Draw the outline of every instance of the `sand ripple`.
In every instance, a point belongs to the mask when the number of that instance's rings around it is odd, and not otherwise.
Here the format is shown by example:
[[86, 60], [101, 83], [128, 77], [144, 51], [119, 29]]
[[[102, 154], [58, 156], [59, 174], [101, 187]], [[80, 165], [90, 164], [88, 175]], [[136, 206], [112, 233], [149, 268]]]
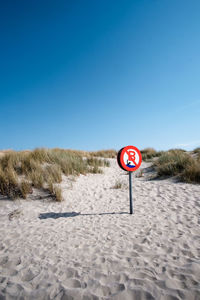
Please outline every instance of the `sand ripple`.
[[[44, 195], [43, 200], [16, 201], [12, 202], [0, 198], [0, 299], [89, 299], [118, 299], [122, 300], [131, 299], [153, 299], [170, 300], [183, 299], [196, 300], [200, 299], [200, 186], [181, 183], [175, 183], [169, 180], [159, 181], [148, 181], [145, 177], [133, 179], [134, 215], [128, 215], [129, 203], [127, 186], [128, 176], [120, 170], [115, 160], [111, 160], [111, 167], [104, 169], [104, 174], [81, 176], [74, 182], [70, 182], [65, 176], [62, 184], [65, 200], [62, 204], [52, 202]], [[123, 189], [111, 189], [117, 180], [123, 181]], [[146, 168], [149, 164], [143, 163], [142, 168]]]

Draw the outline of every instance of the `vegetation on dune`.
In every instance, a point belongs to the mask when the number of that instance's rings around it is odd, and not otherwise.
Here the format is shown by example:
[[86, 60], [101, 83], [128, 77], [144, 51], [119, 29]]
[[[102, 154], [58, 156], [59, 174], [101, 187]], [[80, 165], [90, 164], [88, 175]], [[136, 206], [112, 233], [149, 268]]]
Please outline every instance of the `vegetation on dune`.
[[56, 201], [61, 202], [63, 199], [62, 195], [62, 191], [60, 187], [54, 185], [52, 181], [49, 181], [48, 184], [48, 189], [53, 197]]
[[175, 151], [184, 152], [188, 152], [184, 149], [178, 148], [173, 148], [171, 149], [170, 149], [166, 152], [170, 152], [173, 151], [171, 152]]
[[94, 166], [101, 167], [105, 166], [109, 167], [110, 166], [110, 162], [108, 160], [104, 159], [99, 159], [92, 157], [91, 158], [87, 158], [87, 159], [86, 161], [89, 166], [93, 166], [94, 168]]
[[180, 179], [182, 181], [190, 183], [195, 182], [200, 183], [200, 160], [197, 156], [196, 159], [186, 152], [180, 149], [176, 150], [177, 149], [173, 149], [163, 153], [154, 163], [154, 166], [157, 172], [158, 177], [174, 176], [178, 176]]
[[94, 152], [89, 152], [89, 155], [92, 156], [96, 157], [111, 158], [116, 158], [117, 155], [117, 151], [113, 149], [109, 149], [111, 150], [102, 150]]
[[27, 181], [23, 180], [20, 182], [19, 183], [18, 177], [14, 169], [9, 166], [4, 171], [0, 166], [0, 192], [2, 195], [6, 195], [11, 198], [18, 198], [16, 197], [26, 198], [27, 193], [31, 193], [32, 189], [31, 185]]
[[164, 151], [156, 151], [155, 149], [151, 148], [146, 148], [140, 151], [142, 155], [142, 160], [145, 161], [151, 160], [152, 158], [161, 156], [163, 152]]
[[89, 172], [94, 174], [101, 173], [99, 174], [103, 173], [101, 169], [97, 166], [92, 166], [94, 167], [91, 167]]
[[157, 166], [157, 170], [158, 176], [164, 176], [162, 175], [168, 176], [172, 176], [180, 174], [180, 172], [184, 171], [185, 169], [186, 168], [191, 165], [193, 161], [189, 154], [183, 152], [179, 150], [170, 150], [170, 151], [163, 153], [163, 154], [155, 163], [156, 168]]
[[198, 153], [199, 155], [200, 151], [200, 147], [198, 147], [193, 150], [194, 153]]
[[26, 199], [26, 196], [31, 193], [32, 193], [32, 187], [31, 183], [25, 180], [23, 181], [22, 181], [20, 185], [20, 189], [22, 197], [22, 198]]
[[200, 164], [200, 152], [199, 152], [196, 157], [197, 162], [199, 162]]
[[182, 181], [190, 183], [195, 182], [193, 183], [197, 182], [195, 183], [200, 183], [200, 162], [194, 162], [193, 164], [186, 169], [185, 169], [181, 175], [181, 177]]
[[56, 185], [62, 181], [62, 174], [69, 175], [74, 175], [85, 174], [89, 172], [96, 173], [100, 173], [103, 171], [98, 167], [109, 166], [109, 161], [88, 156], [84, 160], [85, 152], [59, 149], [36, 149], [32, 151], [8, 152], [0, 158], [0, 193], [14, 199], [19, 197], [22, 198], [26, 198], [28, 194], [32, 192], [32, 187], [48, 189], [54, 198], [58, 201], [62, 201], [62, 196], [61, 189]]

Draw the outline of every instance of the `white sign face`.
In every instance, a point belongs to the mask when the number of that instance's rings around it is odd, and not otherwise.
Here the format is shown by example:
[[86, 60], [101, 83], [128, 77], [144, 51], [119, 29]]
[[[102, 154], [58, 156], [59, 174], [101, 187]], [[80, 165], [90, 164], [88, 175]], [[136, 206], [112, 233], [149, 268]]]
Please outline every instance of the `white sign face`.
[[123, 160], [125, 165], [131, 168], [132, 166], [133, 168], [136, 167], [139, 163], [140, 159], [138, 153], [133, 149], [129, 149], [125, 152], [124, 153]]
[[117, 160], [119, 165], [123, 170], [133, 172], [131, 171], [136, 171], [140, 166], [142, 161], [142, 157], [140, 152], [139, 149], [134, 146], [127, 146], [123, 148], [118, 152]]

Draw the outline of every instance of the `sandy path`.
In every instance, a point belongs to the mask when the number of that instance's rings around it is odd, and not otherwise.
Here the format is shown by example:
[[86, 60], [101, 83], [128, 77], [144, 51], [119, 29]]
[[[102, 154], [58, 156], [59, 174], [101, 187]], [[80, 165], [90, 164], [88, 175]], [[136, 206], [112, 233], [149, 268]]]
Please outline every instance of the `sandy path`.
[[[0, 199], [0, 299], [46, 299], [164, 299], [185, 299], [194, 300], [200, 299], [200, 222], [198, 218], [200, 214], [200, 186], [173, 182], [168, 180], [160, 181], [148, 181], [144, 178], [133, 178], [134, 215], [129, 215], [128, 178], [124, 171], [120, 170], [115, 160], [111, 159], [111, 168], [104, 168], [104, 174], [81, 176], [74, 182], [65, 178], [62, 184], [65, 201], [61, 203], [55, 203], [45, 197], [41, 200], [18, 201], [13, 202]], [[123, 189], [111, 189], [118, 179], [125, 184]], [[9, 221], [8, 214], [18, 208], [19, 214], [11, 215]], [[145, 168], [147, 164], [143, 163], [141, 168]]]

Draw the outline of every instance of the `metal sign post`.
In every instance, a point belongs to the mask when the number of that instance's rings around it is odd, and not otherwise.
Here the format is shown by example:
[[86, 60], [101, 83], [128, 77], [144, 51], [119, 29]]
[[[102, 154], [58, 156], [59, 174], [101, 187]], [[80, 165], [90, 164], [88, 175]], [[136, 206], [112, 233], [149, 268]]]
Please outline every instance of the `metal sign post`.
[[133, 214], [133, 210], [132, 195], [132, 172], [129, 172], [129, 192], [130, 206], [130, 214]]

